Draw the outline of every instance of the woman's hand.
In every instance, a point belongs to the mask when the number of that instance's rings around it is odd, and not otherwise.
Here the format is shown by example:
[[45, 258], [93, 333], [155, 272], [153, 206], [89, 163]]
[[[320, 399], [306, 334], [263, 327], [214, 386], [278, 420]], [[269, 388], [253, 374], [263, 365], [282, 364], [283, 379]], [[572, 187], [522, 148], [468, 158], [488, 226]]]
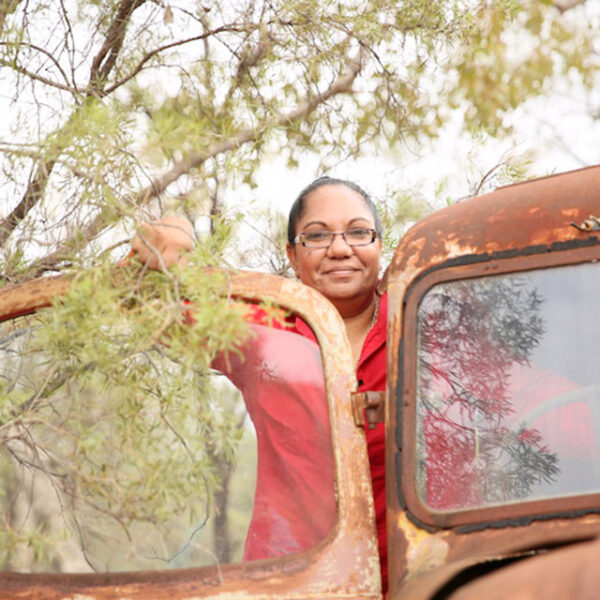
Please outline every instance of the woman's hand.
[[143, 224], [132, 243], [131, 256], [154, 270], [165, 270], [174, 265], [184, 266], [188, 259], [186, 255], [194, 248], [194, 233], [192, 225], [187, 219], [173, 215], [169, 215], [156, 221]]

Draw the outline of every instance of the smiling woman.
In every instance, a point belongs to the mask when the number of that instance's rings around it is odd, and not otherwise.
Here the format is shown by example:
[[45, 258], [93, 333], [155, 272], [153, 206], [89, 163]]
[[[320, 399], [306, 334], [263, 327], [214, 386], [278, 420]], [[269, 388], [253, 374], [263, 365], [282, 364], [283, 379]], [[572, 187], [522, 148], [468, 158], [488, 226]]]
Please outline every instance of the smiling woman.
[[[333, 303], [344, 320], [356, 367], [357, 391], [384, 391], [386, 383], [386, 345], [387, 295], [380, 292], [378, 286], [382, 248], [382, 229], [375, 205], [365, 191], [353, 182], [325, 177], [314, 181], [301, 192], [291, 208], [288, 223], [288, 241], [286, 248], [288, 257], [297, 277], [305, 284], [317, 290]], [[387, 592], [387, 544], [385, 488], [385, 432], [383, 423], [379, 423], [373, 428], [365, 428], [374, 498], [382, 577], [383, 593]]]
[[351, 182], [323, 177], [310, 184], [299, 196], [291, 210], [288, 231], [287, 255], [298, 278], [305, 284], [319, 291], [334, 304], [344, 320], [356, 365], [366, 336], [378, 309], [378, 297], [376, 293], [382, 248], [381, 227], [376, 211], [366, 192]]

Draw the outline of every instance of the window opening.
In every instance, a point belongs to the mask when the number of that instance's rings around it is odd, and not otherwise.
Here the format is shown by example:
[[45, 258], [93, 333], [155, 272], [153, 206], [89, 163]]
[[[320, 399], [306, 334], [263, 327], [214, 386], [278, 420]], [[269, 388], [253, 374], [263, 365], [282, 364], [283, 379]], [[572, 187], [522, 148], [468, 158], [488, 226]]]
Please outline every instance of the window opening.
[[310, 549], [324, 538], [335, 522], [334, 470], [325, 383], [319, 347], [313, 338], [288, 325], [278, 326], [260, 319], [250, 324], [252, 332], [234, 351], [217, 356], [210, 369], [181, 372], [176, 359], [159, 344], [129, 357], [122, 379], [107, 377], [105, 368], [90, 357], [88, 368], [69, 371], [69, 364], [56, 364], [45, 350], [42, 322], [36, 314], [0, 324], [0, 470], [1, 486], [0, 509], [4, 525], [0, 538], [0, 570], [22, 572], [108, 572], [190, 567], [275, 557]]

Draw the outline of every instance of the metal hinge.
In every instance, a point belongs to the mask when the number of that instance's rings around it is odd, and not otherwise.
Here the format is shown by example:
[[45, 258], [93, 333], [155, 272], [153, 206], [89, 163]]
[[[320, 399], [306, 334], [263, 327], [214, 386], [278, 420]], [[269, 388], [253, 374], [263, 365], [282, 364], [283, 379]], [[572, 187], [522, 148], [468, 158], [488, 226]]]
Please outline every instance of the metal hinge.
[[352, 392], [351, 397], [352, 407], [355, 424], [360, 427], [365, 427], [365, 421], [369, 429], [373, 429], [377, 423], [384, 423], [386, 391], [367, 391], [365, 392]]

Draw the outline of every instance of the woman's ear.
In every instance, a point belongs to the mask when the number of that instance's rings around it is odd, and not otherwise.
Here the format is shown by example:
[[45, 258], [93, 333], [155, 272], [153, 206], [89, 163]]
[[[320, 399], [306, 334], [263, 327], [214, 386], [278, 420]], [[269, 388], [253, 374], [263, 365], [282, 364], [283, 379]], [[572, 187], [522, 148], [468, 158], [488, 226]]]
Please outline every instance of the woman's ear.
[[296, 276], [299, 277], [297, 266], [296, 246], [288, 242], [286, 244], [286, 253], [291, 266]]

